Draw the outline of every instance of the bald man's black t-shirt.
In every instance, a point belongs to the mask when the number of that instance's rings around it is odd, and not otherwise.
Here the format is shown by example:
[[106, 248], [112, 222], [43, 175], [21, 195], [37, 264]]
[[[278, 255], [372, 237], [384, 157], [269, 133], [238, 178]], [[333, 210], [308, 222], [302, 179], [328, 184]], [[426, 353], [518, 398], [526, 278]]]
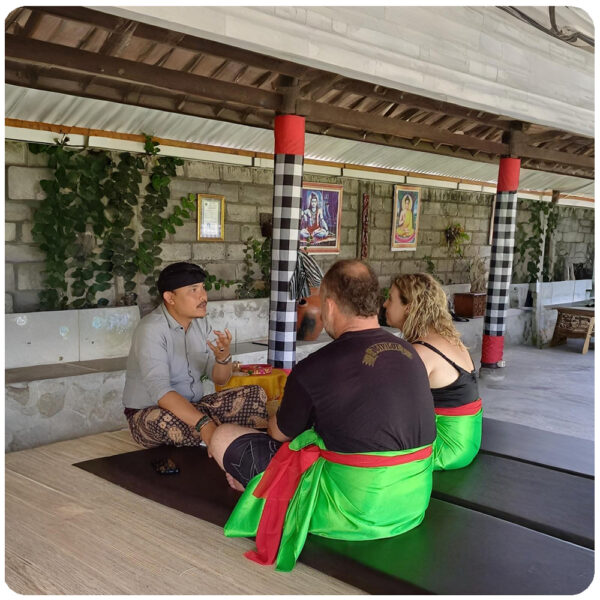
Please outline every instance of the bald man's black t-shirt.
[[346, 333], [298, 363], [288, 377], [281, 405], [277, 414], [277, 425], [283, 434], [292, 438], [313, 426], [330, 450], [340, 452], [366, 452], [404, 450], [432, 443], [436, 435], [434, 407], [425, 366], [410, 344], [381, 328]]

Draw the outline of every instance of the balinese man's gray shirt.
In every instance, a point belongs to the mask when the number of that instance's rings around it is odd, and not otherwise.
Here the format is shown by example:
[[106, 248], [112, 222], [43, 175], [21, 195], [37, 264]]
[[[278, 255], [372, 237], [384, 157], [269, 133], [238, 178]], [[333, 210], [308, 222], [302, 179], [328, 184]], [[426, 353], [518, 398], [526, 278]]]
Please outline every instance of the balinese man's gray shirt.
[[127, 363], [127, 371], [123, 399], [123, 403], [126, 408], [140, 409], [157, 405], [159, 399], [170, 391], [175, 391], [190, 401], [199, 401], [203, 395], [202, 376], [211, 377], [215, 362], [214, 355], [206, 343], [213, 330], [205, 318], [193, 319], [186, 332], [162, 304], [142, 319], [135, 330]]

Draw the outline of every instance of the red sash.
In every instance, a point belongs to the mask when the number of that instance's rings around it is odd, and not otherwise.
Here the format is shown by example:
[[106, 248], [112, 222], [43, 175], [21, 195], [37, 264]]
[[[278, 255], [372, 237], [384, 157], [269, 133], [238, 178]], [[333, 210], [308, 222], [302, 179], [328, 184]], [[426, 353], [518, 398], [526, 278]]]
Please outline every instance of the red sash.
[[461, 406], [448, 408], [435, 408], [435, 414], [443, 416], [468, 416], [477, 414], [481, 410], [482, 406], [482, 401], [480, 397], [479, 399], [475, 401]]
[[256, 537], [256, 551], [245, 552], [246, 557], [260, 564], [269, 565], [274, 563], [278, 552], [288, 506], [297, 488], [303, 473], [315, 463], [319, 457], [338, 464], [360, 467], [378, 467], [404, 464], [429, 457], [432, 453], [432, 445], [410, 453], [393, 456], [385, 456], [358, 454], [341, 454], [326, 450], [322, 450], [315, 445], [311, 445], [296, 451], [289, 449], [289, 442], [285, 442], [270, 462], [253, 494], [258, 498], [266, 498]]

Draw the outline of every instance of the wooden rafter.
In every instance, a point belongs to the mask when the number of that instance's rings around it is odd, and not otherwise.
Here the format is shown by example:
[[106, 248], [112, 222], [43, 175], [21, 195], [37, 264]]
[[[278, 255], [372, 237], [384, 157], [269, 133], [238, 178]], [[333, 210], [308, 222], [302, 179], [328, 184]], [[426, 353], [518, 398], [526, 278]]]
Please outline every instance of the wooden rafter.
[[134, 21], [125, 21], [114, 31], [110, 33], [99, 51], [99, 54], [110, 56], [119, 56], [130, 43], [134, 33], [137, 27], [138, 23]]
[[[497, 161], [499, 156], [509, 153], [520, 156], [527, 167], [593, 178], [594, 158], [594, 140], [588, 137], [526, 123], [516, 123], [509, 118], [350, 78], [329, 72], [82, 7], [40, 7], [15, 9], [6, 20], [5, 75], [8, 83], [233, 122], [271, 127], [273, 116], [281, 111], [302, 114], [307, 118], [307, 131], [422, 151], [487, 161]], [[515, 127], [518, 133], [508, 142], [506, 137]]]
[[[135, 35], [150, 42], [159, 39], [168, 44], [176, 45], [180, 48], [212, 55], [221, 58], [227, 58], [234, 61], [300, 78], [309, 73], [312, 69], [272, 57], [215, 42], [177, 33], [163, 28], [139, 22]], [[35, 10], [55, 15], [67, 20], [72, 20], [112, 30], [124, 19], [109, 14], [82, 7], [51, 7], [39, 6]]]
[[6, 41], [5, 49], [7, 56], [16, 57], [29, 62], [56, 66], [89, 74], [96, 74], [125, 83], [142, 83], [149, 86], [201, 97], [218, 98], [276, 110], [281, 102], [278, 94], [246, 86], [242, 86], [197, 75], [183, 74], [177, 71], [143, 64], [112, 57], [101, 57], [96, 54], [45, 42], [9, 37]]

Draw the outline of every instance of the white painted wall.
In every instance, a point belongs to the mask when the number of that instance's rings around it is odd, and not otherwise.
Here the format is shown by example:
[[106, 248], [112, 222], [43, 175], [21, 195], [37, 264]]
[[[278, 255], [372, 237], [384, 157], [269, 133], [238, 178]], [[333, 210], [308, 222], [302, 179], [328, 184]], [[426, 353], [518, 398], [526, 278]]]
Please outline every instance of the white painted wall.
[[127, 356], [130, 348], [132, 335], [140, 319], [140, 312], [138, 306], [73, 310], [5, 314], [5, 369], [63, 363]]
[[594, 132], [594, 54], [555, 39], [511, 16], [494, 6], [464, 7], [458, 6], [315, 6], [293, 7], [288, 6], [246, 7], [135, 6], [97, 8], [103, 11], [342, 74], [348, 76], [454, 103], [591, 136]]

